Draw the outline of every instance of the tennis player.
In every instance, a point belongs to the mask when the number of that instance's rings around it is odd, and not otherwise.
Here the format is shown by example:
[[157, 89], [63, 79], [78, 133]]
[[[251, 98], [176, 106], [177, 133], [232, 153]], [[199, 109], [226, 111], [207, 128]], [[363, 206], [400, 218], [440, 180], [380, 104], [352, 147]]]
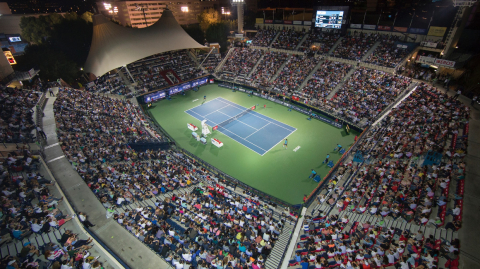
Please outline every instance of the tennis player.
[[205, 94], [204, 99], [202, 103], [202, 104], [205, 103], [206, 99], [206, 95]]
[[283, 145], [283, 146], [286, 150], [288, 145], [288, 141], [286, 138]]

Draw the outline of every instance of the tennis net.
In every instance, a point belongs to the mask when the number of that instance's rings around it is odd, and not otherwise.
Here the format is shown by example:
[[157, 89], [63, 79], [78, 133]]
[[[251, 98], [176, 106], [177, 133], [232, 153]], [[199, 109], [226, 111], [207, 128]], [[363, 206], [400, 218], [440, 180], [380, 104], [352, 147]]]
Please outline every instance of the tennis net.
[[240, 117], [241, 117], [246, 114], [250, 112], [253, 109], [249, 108], [247, 109], [233, 117], [228, 119], [223, 122], [222, 122], [217, 125], [219, 127], [217, 128], [222, 127], [234, 121]]

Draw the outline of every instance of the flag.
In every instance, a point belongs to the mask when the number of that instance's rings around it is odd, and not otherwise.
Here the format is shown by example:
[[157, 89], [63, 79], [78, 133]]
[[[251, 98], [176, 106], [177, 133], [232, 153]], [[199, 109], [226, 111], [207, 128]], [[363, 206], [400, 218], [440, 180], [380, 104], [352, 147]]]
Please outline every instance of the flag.
[[217, 130], [218, 129], [218, 125], [216, 126], [215, 126], [211, 129], [213, 130]]

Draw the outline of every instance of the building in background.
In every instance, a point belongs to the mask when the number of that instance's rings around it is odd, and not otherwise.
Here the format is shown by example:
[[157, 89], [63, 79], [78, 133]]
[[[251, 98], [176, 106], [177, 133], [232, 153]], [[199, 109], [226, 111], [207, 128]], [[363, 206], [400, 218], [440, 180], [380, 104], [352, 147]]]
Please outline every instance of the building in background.
[[219, 3], [215, 0], [208, 1], [192, 0], [183, 0], [173, 2], [169, 0], [148, 0], [130, 1], [118, 0], [116, 1], [97, 1], [97, 7], [99, 12], [111, 18], [125, 26], [131, 26], [137, 28], [143, 28], [151, 25], [157, 21], [160, 18], [163, 11], [167, 6], [173, 13], [178, 23], [182, 25], [198, 23], [197, 17], [203, 10], [211, 8], [216, 8]]

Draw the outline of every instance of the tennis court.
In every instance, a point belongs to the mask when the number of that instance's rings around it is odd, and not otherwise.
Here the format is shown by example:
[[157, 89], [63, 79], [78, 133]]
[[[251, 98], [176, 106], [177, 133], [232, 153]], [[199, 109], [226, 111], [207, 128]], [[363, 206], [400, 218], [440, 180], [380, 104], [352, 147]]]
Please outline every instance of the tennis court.
[[[218, 126], [218, 131], [222, 133], [262, 156], [270, 150], [276, 145], [281, 142], [297, 129], [290, 126], [242, 106], [220, 97], [219, 97], [184, 112], [201, 121], [207, 119], [206, 123], [211, 127]], [[256, 108], [261, 110], [263, 108]]]

